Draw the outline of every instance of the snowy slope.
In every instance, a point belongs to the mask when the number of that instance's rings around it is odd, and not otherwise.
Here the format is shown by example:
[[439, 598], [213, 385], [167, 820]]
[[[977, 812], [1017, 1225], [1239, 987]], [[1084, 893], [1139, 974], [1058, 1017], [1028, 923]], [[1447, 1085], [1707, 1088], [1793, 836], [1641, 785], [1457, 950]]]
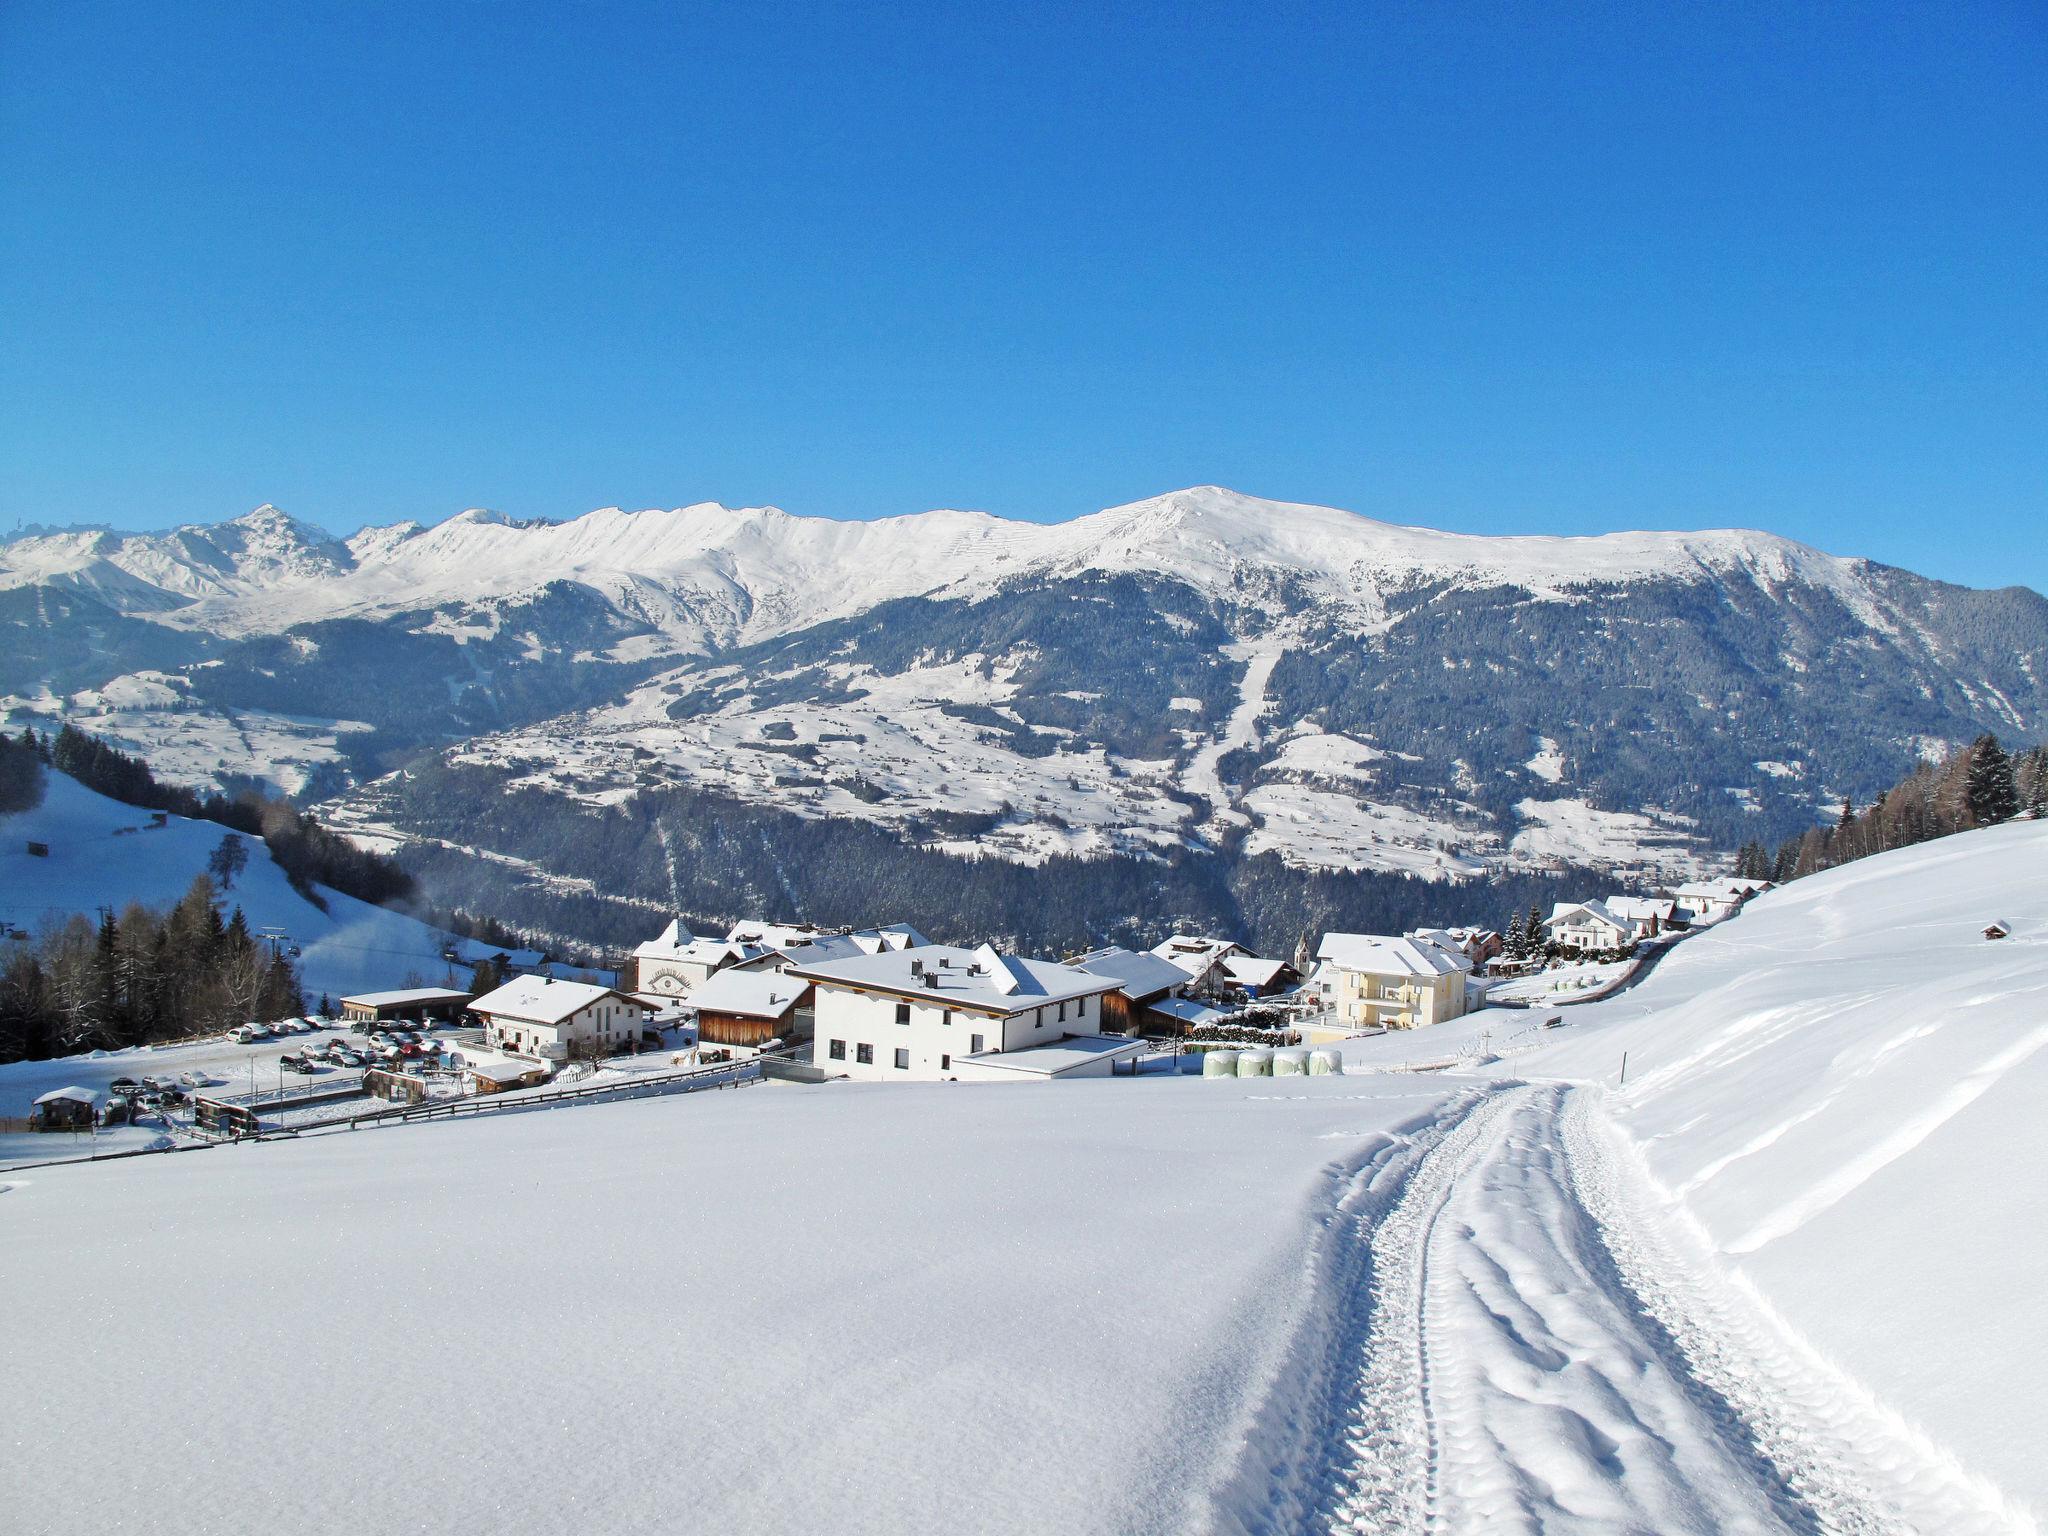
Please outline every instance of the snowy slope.
[[[2048, 824], [2024, 823], [1957, 836], [1806, 879], [1754, 901], [1737, 920], [1685, 941], [1636, 992], [1571, 1012], [1570, 1040], [1509, 1061], [1516, 1071], [1615, 1083], [1627, 1050], [1628, 1085], [1608, 1089], [1608, 1105], [1660, 1185], [1703, 1230], [1709, 1246], [1823, 1354], [1965, 1461], [2040, 1511], [2048, 1511], [2048, 1462], [2039, 1445], [2048, 1365], [2048, 1116]], [[1998, 917], [2017, 924], [2012, 939], [1987, 943], [1979, 929]]]
[[[120, 907], [131, 900], [165, 908], [183, 895], [227, 830], [215, 824], [172, 816], [163, 828], [151, 828], [152, 813], [99, 796], [62, 773], [50, 773], [45, 802], [34, 810], [0, 817], [0, 919], [31, 930], [48, 915], [94, 914], [101, 905]], [[253, 930], [277, 927], [298, 947], [305, 989], [312, 999], [400, 985], [411, 973], [437, 985], [449, 970], [441, 951], [449, 936], [416, 920], [323, 888], [324, 913], [294, 890], [257, 839], [248, 839], [251, 858], [224, 901], [241, 907]], [[31, 856], [25, 851], [29, 841], [49, 844], [48, 858]]]
[[[37, 1383], [0, 1490], [24, 1530], [88, 1484], [119, 1505], [150, 1493], [156, 1528], [785, 1531], [852, 1530], [1601, 1533], [2032, 1532], [2048, 1491], [2034, 1443], [2043, 1414], [2042, 1005], [2048, 982], [2048, 826], [2013, 826], [1883, 857], [1790, 887], [1685, 944], [1641, 987], [1547, 1032], [1527, 1013], [1353, 1046], [1354, 1068], [1485, 1040], [1500, 1059], [1444, 1075], [1109, 1080], [1048, 1087], [784, 1086], [26, 1173], [0, 1188], [0, 1309], [42, 1322], [16, 1337], [4, 1383]], [[366, 1478], [341, 1446], [363, 1426], [396, 1426], [422, 1476]], [[140, 1342], [177, 1394], [108, 1385]], [[433, 1322], [432, 1330], [351, 1326], [369, 1296]], [[2019, 926], [1999, 945], [1976, 937], [1988, 911]]]
[[[1248, 1402], [1313, 1291], [1314, 1212], [1326, 1208], [1337, 1170], [1368, 1164], [1442, 1098], [1440, 1086], [1319, 1080], [1315, 1099], [1275, 1099], [1271, 1085], [1129, 1080], [1057, 1087], [767, 1088], [24, 1174], [0, 1202], [11, 1258], [0, 1270], [0, 1307], [43, 1320], [15, 1340], [0, 1380], [49, 1382], [15, 1424], [0, 1490], [12, 1530], [37, 1531], [63, 1491], [90, 1485], [114, 1507], [146, 1496], [153, 1529], [782, 1532], [1169, 1532], [1207, 1524], [1206, 1495], [1234, 1466]], [[142, 1344], [174, 1395], [107, 1385], [116, 1363]], [[389, 1442], [404, 1444], [403, 1471], [363, 1475]]]

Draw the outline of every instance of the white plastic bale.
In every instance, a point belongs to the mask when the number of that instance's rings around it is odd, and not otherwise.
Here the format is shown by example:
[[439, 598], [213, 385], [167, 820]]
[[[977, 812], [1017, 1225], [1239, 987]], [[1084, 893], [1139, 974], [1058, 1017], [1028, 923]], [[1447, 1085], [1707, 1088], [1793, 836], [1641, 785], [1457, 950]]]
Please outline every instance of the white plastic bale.
[[1305, 1075], [1307, 1071], [1308, 1057], [1309, 1053], [1305, 1050], [1296, 1048], [1276, 1050], [1273, 1057], [1273, 1076]]
[[1265, 1048], [1255, 1048], [1239, 1053], [1237, 1061], [1237, 1074], [1240, 1078], [1251, 1077], [1269, 1077], [1273, 1075], [1273, 1051]]
[[1233, 1077], [1238, 1075], [1238, 1052], [1231, 1050], [1215, 1050], [1204, 1053], [1201, 1074], [1205, 1077]]
[[1309, 1053], [1307, 1070], [1309, 1075], [1342, 1075], [1344, 1071], [1342, 1053], [1336, 1049], [1318, 1048]]

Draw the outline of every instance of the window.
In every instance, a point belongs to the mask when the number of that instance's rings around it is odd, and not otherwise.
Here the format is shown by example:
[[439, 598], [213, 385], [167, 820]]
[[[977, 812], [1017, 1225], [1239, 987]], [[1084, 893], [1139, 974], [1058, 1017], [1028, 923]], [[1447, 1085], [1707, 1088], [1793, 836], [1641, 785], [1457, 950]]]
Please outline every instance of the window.
[[978, 1054], [984, 1050], [985, 1041], [983, 1034], [972, 1034], [970, 1040], [971, 1053]]
[[898, 1002], [895, 1007], [895, 1022], [899, 1025], [908, 1025], [910, 1021], [910, 1005], [906, 1002]]
[[856, 1043], [856, 1064], [873, 1065], [873, 1045], [866, 1043]]
[[899, 1070], [908, 1070], [910, 1063], [910, 1054], [907, 1048], [897, 1048], [894, 1052], [894, 1067]]
[[1063, 1022], [1066, 1017], [1066, 1003], [1063, 999], [1058, 1005], [1058, 1011], [1057, 1016], [1058, 1020]]
[[845, 1057], [845, 1044], [843, 1040], [834, 1039], [829, 1042], [828, 1049], [828, 1059], [844, 1061]]
[[942, 1025], [949, 1026], [954, 1022], [953, 1010], [949, 1008], [942, 1010]]
[[950, 1070], [950, 1054], [941, 1054], [940, 1062], [942, 1071], [946, 1070]]

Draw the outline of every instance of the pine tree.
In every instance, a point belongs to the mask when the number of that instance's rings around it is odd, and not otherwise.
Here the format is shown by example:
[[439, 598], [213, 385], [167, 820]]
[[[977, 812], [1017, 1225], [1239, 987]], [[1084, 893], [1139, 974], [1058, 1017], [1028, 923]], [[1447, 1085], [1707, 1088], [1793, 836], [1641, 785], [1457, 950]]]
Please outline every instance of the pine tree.
[[1517, 960], [1525, 958], [1523, 922], [1522, 915], [1518, 912], [1511, 917], [1503, 936], [1503, 953], [1508, 958]]
[[1545, 948], [1543, 916], [1540, 907], [1532, 905], [1525, 927], [1526, 958], [1533, 958], [1543, 953]]
[[1978, 738], [1970, 750], [1965, 791], [1965, 798], [1970, 819], [1978, 826], [1994, 825], [2011, 819], [2019, 813], [2020, 804], [2011, 761], [1993, 735], [1988, 733]]

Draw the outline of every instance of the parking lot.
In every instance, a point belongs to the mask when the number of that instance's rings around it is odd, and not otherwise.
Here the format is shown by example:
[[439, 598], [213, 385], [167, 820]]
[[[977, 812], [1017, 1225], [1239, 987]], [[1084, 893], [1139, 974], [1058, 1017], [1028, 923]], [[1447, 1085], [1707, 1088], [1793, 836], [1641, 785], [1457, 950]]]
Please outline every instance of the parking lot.
[[[359, 1028], [345, 1028], [333, 1020], [316, 1020], [313, 1025], [251, 1041], [224, 1036], [155, 1047], [0, 1065], [0, 1116], [25, 1117], [34, 1098], [57, 1088], [76, 1086], [97, 1092], [102, 1111], [113, 1097], [127, 1098], [137, 1114], [126, 1123], [108, 1124], [91, 1133], [0, 1130], [0, 1167], [100, 1152], [140, 1150], [167, 1136], [183, 1141], [191, 1138], [193, 1097], [262, 1103], [358, 1088], [365, 1068], [377, 1063], [381, 1043]], [[438, 1026], [418, 1031], [422, 1050], [473, 1037], [475, 1032]], [[309, 1071], [288, 1070], [280, 1058], [315, 1054]], [[355, 1057], [334, 1057], [328, 1047], [337, 1039]], [[404, 1048], [395, 1038], [390, 1047], [405, 1061]]]

